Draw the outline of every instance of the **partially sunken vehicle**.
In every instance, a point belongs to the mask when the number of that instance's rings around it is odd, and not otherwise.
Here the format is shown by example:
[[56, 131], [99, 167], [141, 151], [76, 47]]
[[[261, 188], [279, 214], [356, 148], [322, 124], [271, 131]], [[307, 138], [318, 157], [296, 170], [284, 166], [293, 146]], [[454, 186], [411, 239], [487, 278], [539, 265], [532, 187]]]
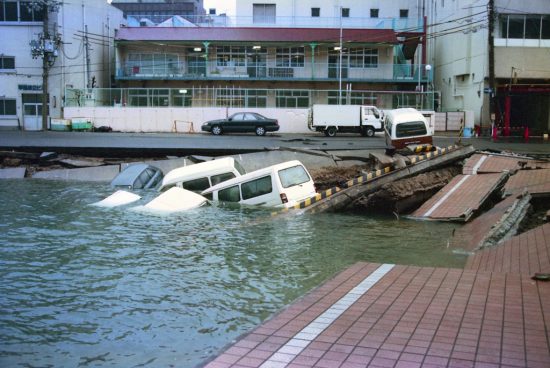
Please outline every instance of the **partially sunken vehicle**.
[[245, 171], [238, 161], [230, 157], [227, 157], [177, 168], [167, 173], [164, 177], [159, 187], [159, 191], [163, 192], [173, 187], [178, 187], [199, 193], [213, 186], [222, 182], [245, 174]]
[[310, 174], [300, 161], [293, 160], [254, 171], [230, 180], [223, 182], [208, 189], [201, 193], [209, 200], [218, 201], [233, 202], [242, 204], [266, 206], [269, 207], [291, 207], [303, 200], [310, 198], [316, 195], [315, 186]]
[[135, 189], [148, 189], [155, 188], [161, 181], [163, 177], [163, 173], [159, 168], [143, 163], [139, 163], [130, 165], [116, 176], [111, 182], [111, 186], [118, 188]]

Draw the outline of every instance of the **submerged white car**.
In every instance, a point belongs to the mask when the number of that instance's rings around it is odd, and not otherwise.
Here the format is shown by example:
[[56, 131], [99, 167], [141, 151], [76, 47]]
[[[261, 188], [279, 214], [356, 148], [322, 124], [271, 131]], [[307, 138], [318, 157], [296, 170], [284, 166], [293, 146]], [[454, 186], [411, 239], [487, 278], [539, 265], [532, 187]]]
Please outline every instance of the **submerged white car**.
[[261, 169], [255, 171], [221, 183], [210, 188], [202, 192], [202, 195], [211, 200], [217, 201], [234, 202], [243, 204], [273, 207], [292, 207], [301, 201], [316, 195], [314, 183], [309, 173], [303, 164], [299, 161], [293, 160]]

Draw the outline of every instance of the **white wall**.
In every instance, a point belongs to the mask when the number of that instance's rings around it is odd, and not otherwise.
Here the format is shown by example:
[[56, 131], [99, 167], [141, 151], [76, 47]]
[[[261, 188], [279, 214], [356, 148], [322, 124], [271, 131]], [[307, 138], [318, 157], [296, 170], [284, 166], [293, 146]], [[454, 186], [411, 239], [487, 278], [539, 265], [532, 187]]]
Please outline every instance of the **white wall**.
[[[190, 124], [185, 122], [192, 122], [194, 132], [201, 133], [201, 124], [207, 121], [222, 118], [242, 110], [233, 108], [136, 108], [116, 107], [100, 108], [88, 107], [74, 108], [65, 108], [65, 118], [70, 119], [78, 117], [90, 118], [95, 127], [104, 126], [110, 126], [114, 131], [135, 132], [173, 132], [175, 120], [178, 132], [190, 132]], [[280, 127], [279, 133], [303, 133], [310, 132], [307, 127], [307, 121], [308, 109], [294, 109], [266, 108], [250, 109], [246, 111], [257, 112], [268, 117], [278, 119]]]

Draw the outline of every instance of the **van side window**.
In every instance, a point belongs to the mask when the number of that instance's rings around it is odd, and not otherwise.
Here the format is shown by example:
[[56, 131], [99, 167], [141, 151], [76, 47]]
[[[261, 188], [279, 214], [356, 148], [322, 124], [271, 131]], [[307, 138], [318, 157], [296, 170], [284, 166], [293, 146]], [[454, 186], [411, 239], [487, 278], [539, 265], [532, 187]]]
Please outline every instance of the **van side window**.
[[280, 170], [278, 174], [283, 188], [287, 188], [292, 186], [301, 184], [309, 181], [310, 179], [309, 175], [308, 175], [303, 166], [296, 166]]
[[273, 192], [272, 191], [272, 185], [271, 176], [268, 176], [257, 179], [241, 184], [242, 196], [244, 200], [259, 196]]
[[223, 173], [218, 175], [214, 175], [210, 177], [212, 185], [213, 186], [224, 181], [226, 181], [230, 179], [235, 178], [235, 175], [231, 172], [227, 172], [229, 173]]
[[424, 135], [428, 134], [427, 133], [425, 122], [417, 121], [415, 122], [409, 122], [397, 124], [396, 129], [396, 137], [398, 138], [414, 136]]
[[192, 180], [185, 182], [182, 183], [182, 187], [185, 189], [196, 192], [200, 192], [210, 187], [210, 185], [209, 181], [207, 177], [203, 177], [205, 178], [200, 178]]
[[222, 201], [233, 202], [239, 202], [240, 200], [240, 194], [239, 187], [240, 186], [237, 185], [221, 190], [218, 193], [218, 200]]

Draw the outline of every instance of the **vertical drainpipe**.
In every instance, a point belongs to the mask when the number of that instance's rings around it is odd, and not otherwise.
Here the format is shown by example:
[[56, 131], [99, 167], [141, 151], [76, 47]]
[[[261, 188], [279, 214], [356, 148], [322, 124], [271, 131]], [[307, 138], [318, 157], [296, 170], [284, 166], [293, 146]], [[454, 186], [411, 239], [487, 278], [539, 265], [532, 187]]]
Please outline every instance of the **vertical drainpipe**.
[[310, 43], [309, 46], [310, 44], [312, 54], [311, 59], [311, 70], [312, 68], [311, 74], [311, 78], [314, 79], [315, 75], [314, 76], [315, 66], [315, 49], [318, 44], [316, 43]]
[[[205, 65], [206, 73], [208, 73], [208, 62], [209, 64], [208, 55], [208, 49], [210, 42], [208, 41], [203, 41], [203, 44], [205, 48]], [[206, 78], [206, 75], [205, 76]]]

